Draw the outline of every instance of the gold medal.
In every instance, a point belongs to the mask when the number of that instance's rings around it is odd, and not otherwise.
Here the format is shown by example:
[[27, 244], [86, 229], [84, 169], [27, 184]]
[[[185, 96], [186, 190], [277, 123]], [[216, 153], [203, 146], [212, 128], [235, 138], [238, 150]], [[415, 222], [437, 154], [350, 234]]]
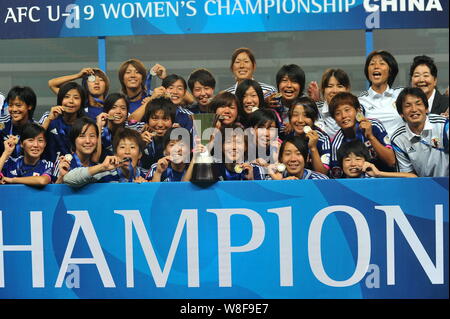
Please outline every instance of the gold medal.
[[237, 163], [234, 167], [234, 171], [239, 174], [243, 172], [243, 168], [238, 164]]
[[364, 118], [364, 116], [362, 112], [357, 112], [356, 116], [356, 120], [359, 122], [361, 122]]
[[115, 115], [111, 116], [111, 115], [106, 118], [109, 120], [118, 120], [122, 117], [119, 115]]
[[2, 122], [0, 122], [0, 130], [3, 130], [5, 128], [5, 124]]
[[307, 134], [312, 130], [310, 126], [305, 126], [303, 129], [304, 133]]

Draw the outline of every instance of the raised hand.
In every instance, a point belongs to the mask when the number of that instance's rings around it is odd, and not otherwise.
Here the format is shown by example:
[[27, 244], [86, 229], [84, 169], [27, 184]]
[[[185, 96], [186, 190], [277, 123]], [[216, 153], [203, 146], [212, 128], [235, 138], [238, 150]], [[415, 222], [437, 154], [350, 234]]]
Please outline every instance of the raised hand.
[[48, 118], [51, 121], [55, 120], [57, 118], [61, 115], [62, 115], [64, 111], [64, 107], [62, 106], [53, 106], [50, 111]]
[[311, 81], [308, 86], [307, 91], [308, 96], [316, 102], [320, 101], [320, 92], [319, 87], [316, 81]]
[[162, 65], [158, 64], [155, 64], [151, 69], [156, 75], [157, 76], [162, 80], [166, 77], [167, 77], [167, 72], [166, 68]]

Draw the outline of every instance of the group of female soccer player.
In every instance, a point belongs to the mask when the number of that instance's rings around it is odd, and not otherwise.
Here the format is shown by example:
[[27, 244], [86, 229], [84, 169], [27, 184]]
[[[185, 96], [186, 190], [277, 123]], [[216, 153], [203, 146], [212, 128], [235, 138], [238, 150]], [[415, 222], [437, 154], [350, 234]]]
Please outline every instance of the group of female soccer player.
[[[434, 113], [432, 120], [444, 123], [443, 136], [432, 140], [436, 149], [443, 149], [441, 158], [433, 157], [433, 165], [448, 167], [448, 115], [448, 96], [440, 94], [437, 88], [437, 69], [431, 57], [417, 56], [410, 67], [410, 88], [392, 88], [399, 68], [395, 59], [388, 51], [375, 51], [367, 57], [364, 69], [370, 88], [357, 97], [351, 93], [350, 79], [345, 71], [338, 68], [325, 70], [320, 83], [312, 82], [306, 85], [305, 74], [300, 66], [293, 64], [281, 66], [275, 77], [276, 87], [255, 80], [256, 59], [249, 48], [238, 48], [232, 55], [230, 69], [236, 80], [235, 86], [216, 92], [214, 76], [207, 69], [195, 69], [186, 81], [182, 76], [168, 73], [164, 66], [156, 64], [149, 71], [138, 59], [130, 59], [121, 65], [118, 73], [122, 92], [109, 93], [110, 80], [104, 71], [96, 68], [84, 68], [77, 74], [63, 76], [49, 80], [49, 87], [57, 95], [56, 104], [35, 123], [33, 116], [36, 105], [36, 95], [30, 87], [15, 86], [7, 94], [0, 116], [0, 184], [16, 183], [41, 186], [50, 183], [64, 183], [76, 187], [95, 182], [137, 182], [307, 179], [386, 177], [444, 176], [443, 172], [425, 175], [416, 170], [402, 167], [397, 160], [398, 152], [391, 140], [407, 127], [420, 136], [422, 131], [416, 132], [412, 129], [414, 122], [424, 121], [422, 111], [406, 116], [409, 98], [416, 97], [426, 108], [425, 117]], [[213, 114], [206, 134], [196, 123], [201, 114]], [[154, 88], [149, 87], [154, 75], [162, 79], [162, 86]]]

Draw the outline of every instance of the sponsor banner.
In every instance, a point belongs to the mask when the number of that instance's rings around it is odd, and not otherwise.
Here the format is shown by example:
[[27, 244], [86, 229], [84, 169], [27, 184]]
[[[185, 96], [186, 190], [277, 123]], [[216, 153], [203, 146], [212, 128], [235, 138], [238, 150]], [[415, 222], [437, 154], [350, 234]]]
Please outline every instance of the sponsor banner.
[[364, 299], [393, 298], [449, 298], [448, 281], [448, 178], [417, 178], [413, 179], [388, 179], [221, 182], [209, 186], [184, 183], [100, 184], [89, 185], [80, 190], [74, 190], [64, 185], [48, 185], [43, 190], [17, 185], [0, 186], [0, 298], [91, 298], [214, 299], [218, 298], [243, 299], [359, 298]]
[[442, 0], [164, 0], [133, 1], [119, 0], [62, 0], [58, 1], [44, 0], [2, 0], [0, 11], [0, 38], [33, 38], [142, 35], [259, 32], [317, 30], [373, 29], [402, 28], [448, 28], [448, 0]]

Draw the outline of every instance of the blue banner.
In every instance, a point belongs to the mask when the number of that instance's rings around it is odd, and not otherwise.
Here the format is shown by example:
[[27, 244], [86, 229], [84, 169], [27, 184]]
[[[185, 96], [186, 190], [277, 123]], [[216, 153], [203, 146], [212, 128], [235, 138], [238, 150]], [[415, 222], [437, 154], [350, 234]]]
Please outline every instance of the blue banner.
[[0, 11], [0, 38], [33, 38], [142, 35], [210, 33], [262, 32], [283, 31], [368, 29], [409, 28], [448, 28], [448, 0], [265, 0], [150, 0], [146, 1], [106, 0], [62, 0], [58, 1], [44, 0], [2, 0]]
[[76, 190], [63, 185], [48, 185], [42, 190], [24, 186], [9, 185], [0, 187], [0, 298], [92, 298], [213, 299], [217, 298], [246, 299], [356, 298], [361, 299], [396, 298], [449, 298], [448, 192], [448, 178], [417, 178], [413, 179], [363, 179], [359, 180], [220, 182], [206, 188], [189, 183], [95, 184]]

